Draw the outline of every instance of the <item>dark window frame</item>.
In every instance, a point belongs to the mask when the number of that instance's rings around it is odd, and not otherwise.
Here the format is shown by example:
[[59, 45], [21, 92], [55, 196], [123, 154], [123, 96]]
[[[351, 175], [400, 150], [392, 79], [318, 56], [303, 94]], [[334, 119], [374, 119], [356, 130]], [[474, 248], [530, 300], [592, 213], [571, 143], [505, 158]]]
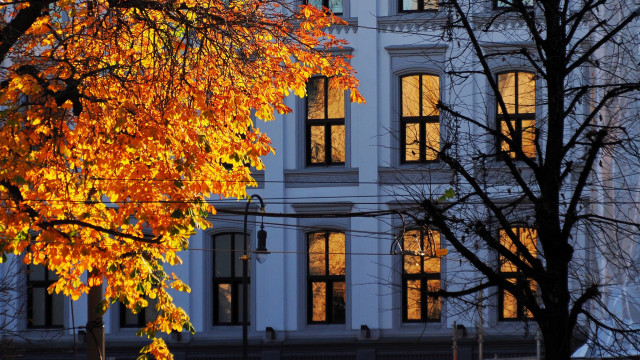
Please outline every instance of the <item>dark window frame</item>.
[[[314, 76], [309, 81], [315, 81], [319, 79], [323, 79], [324, 83], [323, 105], [324, 119], [309, 119], [309, 100], [308, 95], [305, 99], [305, 149], [306, 165], [310, 167], [321, 166], [328, 166], [335, 165], [344, 166], [346, 162], [347, 150], [346, 138], [347, 134], [346, 127], [346, 106], [344, 109], [344, 117], [340, 118], [329, 118], [329, 86], [330, 78], [323, 76]], [[332, 146], [331, 127], [335, 125], [340, 125], [344, 126], [345, 132], [345, 146], [344, 150], [345, 161], [334, 161], [332, 158]], [[312, 162], [311, 131], [311, 126], [320, 126], [324, 127], [324, 148], [325, 160], [322, 162]], [[343, 101], [342, 106], [345, 106]]]
[[[27, 328], [32, 329], [59, 329], [64, 327], [64, 316], [63, 319], [63, 324], [57, 325], [53, 324], [53, 298], [56, 294], [50, 294], [46, 291], [50, 285], [54, 283], [58, 279], [49, 279], [50, 275], [50, 270], [43, 265], [29, 265], [27, 268]], [[34, 300], [33, 289], [36, 288], [44, 288], [45, 292], [45, 325], [33, 325], [30, 319], [33, 319]], [[29, 277], [32, 266], [42, 266], [44, 269], [44, 280], [31, 280]], [[63, 300], [63, 309], [64, 311], [64, 297]]]
[[[404, 78], [418, 76], [420, 86], [418, 94], [419, 98], [419, 110], [422, 114], [423, 106], [423, 93], [422, 82], [423, 76], [433, 76], [438, 77], [438, 75], [427, 73], [411, 73], [403, 75], [399, 78], [399, 83], [400, 133], [400, 160], [401, 164], [437, 163], [439, 159], [427, 159], [427, 150], [426, 146], [427, 136], [426, 127], [427, 123], [433, 124], [436, 123], [440, 125], [440, 114], [425, 116], [421, 114], [418, 116], [403, 116], [403, 99], [402, 82]], [[406, 160], [406, 124], [419, 124], [419, 160]], [[440, 90], [438, 87], [438, 101], [440, 101]], [[440, 133], [439, 140], [440, 142]]]
[[[515, 85], [515, 105], [514, 103], [515, 113], [508, 113], [509, 121], [515, 122], [515, 137], [512, 141], [515, 148], [520, 149], [520, 152], [523, 152], [522, 133], [522, 121], [534, 121], [536, 127], [537, 129], [536, 113], [520, 113], [519, 110], [520, 105], [518, 97], [519, 93], [519, 86], [518, 82], [519, 74], [530, 74], [534, 75], [534, 92], [536, 85], [534, 72], [526, 71], [514, 70], [516, 71], [506, 71], [497, 73], [495, 77], [497, 86], [499, 87], [499, 75], [514, 73], [515, 77], [514, 83]], [[522, 156], [516, 153], [513, 158], [510, 155], [514, 150], [504, 151], [502, 149], [503, 140], [498, 136], [496, 144], [498, 158], [504, 160], [507, 156], [515, 160], [522, 160]], [[502, 134], [502, 124], [507, 121], [507, 114], [500, 114], [500, 107], [498, 101], [496, 101], [496, 124], [498, 133]], [[534, 156], [529, 159], [535, 159], [537, 155], [536, 153]]]
[[[243, 320], [241, 315], [242, 307], [242, 300], [239, 295], [242, 287], [243, 281], [242, 273], [235, 274], [236, 264], [243, 261], [239, 258], [243, 255], [243, 248], [235, 249], [236, 237], [244, 237], [243, 233], [230, 231], [213, 234], [211, 239], [214, 252], [212, 256], [212, 300], [213, 317], [212, 321], [214, 326], [233, 326], [242, 325]], [[230, 243], [231, 249], [224, 249], [229, 252], [230, 260], [231, 276], [222, 277], [215, 274], [216, 261], [215, 252], [218, 248], [216, 245], [216, 237], [227, 235], [231, 235]], [[218, 311], [218, 304], [219, 294], [218, 285], [228, 283], [231, 287], [231, 322], [225, 322], [220, 321], [220, 315]], [[247, 273], [247, 279], [248, 299], [250, 299], [251, 287], [251, 275], [249, 270]], [[247, 323], [250, 324], [250, 318]]]
[[[517, 322], [526, 321], [533, 318], [530, 316], [525, 316], [525, 311], [526, 307], [512, 293], [511, 295], [514, 299], [516, 303], [516, 317], [510, 317], [508, 318], [504, 317], [504, 307], [505, 293], [507, 290], [502, 287], [498, 287], [498, 321], [503, 322]], [[507, 280], [510, 279], [516, 280], [523, 278], [523, 274], [517, 271], [507, 272], [501, 270], [501, 263], [498, 263], [498, 270]], [[519, 237], [522, 230], [527, 229], [533, 229], [525, 226], [516, 226], [511, 229], [517, 233], [515, 234]]]
[[[339, 12], [333, 12], [330, 7], [329, 6], [329, 2], [332, 0], [321, 0], [322, 2], [322, 7], [325, 8], [330, 9], [328, 10], [332, 11], [334, 15], [343, 15], [344, 13], [344, 1], [342, 1], [342, 5], [343, 11]], [[303, 0], [303, 4], [306, 5], [310, 4], [309, 3], [309, 0]]]
[[[316, 234], [325, 234], [325, 274], [329, 274], [330, 255], [329, 250], [329, 234], [334, 233], [345, 233], [341, 231], [328, 231], [315, 231], [306, 233], [307, 256], [306, 263], [307, 277], [306, 281], [307, 295], [306, 303], [307, 313], [307, 324], [345, 324], [347, 315], [346, 301], [348, 290], [346, 286], [346, 235], [345, 238], [345, 275], [310, 275], [309, 267], [311, 262], [310, 259], [309, 244], [311, 235]], [[313, 321], [313, 294], [312, 283], [324, 283], [326, 291], [325, 300], [325, 321]], [[334, 316], [333, 299], [333, 283], [343, 283], [345, 287], [345, 292], [344, 305], [345, 315], [343, 321], [337, 321], [333, 320]]]
[[[436, 273], [434, 272], [426, 272], [424, 268], [424, 256], [420, 256], [420, 271], [414, 274], [410, 274], [406, 272], [404, 267], [405, 263], [405, 257], [410, 256], [417, 256], [404, 254], [402, 257], [401, 269], [402, 277], [402, 323], [423, 323], [427, 322], [434, 323], [439, 323], [442, 319], [442, 298], [438, 298], [440, 305], [440, 316], [437, 318], [429, 318], [428, 295], [428, 282], [436, 280], [440, 282], [440, 287], [442, 287], [442, 262], [440, 258], [440, 271]], [[417, 280], [420, 280], [420, 297], [421, 319], [408, 319], [408, 282]], [[420, 241], [420, 249], [426, 249], [424, 244], [426, 236], [425, 229], [412, 229], [408, 231], [419, 231]], [[403, 249], [407, 249], [404, 238], [403, 236]], [[440, 248], [442, 243], [440, 242]]]
[[[403, 0], [397, 0], [397, 5], [398, 3], [397, 9], [398, 13], [418, 13], [437, 12], [439, 8], [439, 4], [440, 5], [438, 0], [433, 0], [436, 1], [436, 7], [434, 8], [429, 9], [425, 9], [425, 4], [428, 4], [429, 0], [418, 0], [418, 9], [416, 10], [407, 10], [403, 9]], [[498, 0], [493, 0], [496, 1]]]
[[[515, 7], [511, 5], [506, 4], [501, 6], [498, 4], [505, 1], [501, 0], [492, 0], [493, 9], [496, 10], [511, 10], [515, 9]], [[532, 3], [531, 5], [525, 5], [526, 10], [527, 9], [533, 9], [533, 2], [535, 0], [530, 0]], [[525, 1], [527, 0], [523, 0], [523, 4]], [[512, 2], [516, 0], [511, 0]]]

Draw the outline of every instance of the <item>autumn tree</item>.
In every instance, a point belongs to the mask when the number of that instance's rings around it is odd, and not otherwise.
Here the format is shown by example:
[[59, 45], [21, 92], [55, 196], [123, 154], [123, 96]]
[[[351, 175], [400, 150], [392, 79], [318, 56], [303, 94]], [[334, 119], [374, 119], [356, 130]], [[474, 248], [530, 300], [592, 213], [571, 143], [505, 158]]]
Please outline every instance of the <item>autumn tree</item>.
[[[638, 235], [640, 223], [638, 194], [640, 89], [639, 14], [637, 1], [603, 1], [518, 0], [476, 1], [450, 0], [437, 9], [444, 20], [420, 28], [425, 43], [446, 48], [445, 62], [432, 65], [443, 70], [442, 96], [433, 101], [426, 93], [419, 104], [431, 102], [440, 114], [440, 141], [424, 141], [418, 145], [418, 135], [400, 138], [404, 158], [408, 164], [421, 153], [432, 154], [433, 166], [425, 167], [425, 187], [405, 181], [403, 186], [420, 210], [412, 212], [415, 222], [439, 233], [443, 246], [448, 246], [452, 272], [443, 276], [443, 288], [429, 294], [444, 297], [449, 307], [467, 305], [496, 308], [494, 321], [515, 320], [536, 322], [543, 336], [546, 360], [570, 359], [575, 334], [583, 332], [602, 357], [637, 354], [637, 310]], [[446, 181], [431, 181], [430, 168], [449, 175]], [[403, 80], [402, 93], [423, 94]], [[596, 330], [611, 335], [597, 337]], [[427, 50], [423, 61], [432, 61]]]
[[188, 239], [194, 229], [207, 227], [206, 215], [216, 211], [205, 201], [211, 196], [245, 198], [245, 188], [256, 184], [249, 171], [262, 168], [261, 156], [273, 151], [268, 137], [257, 128], [254, 119], [272, 120], [274, 112], [285, 113], [291, 111], [282, 101], [290, 92], [303, 97], [307, 80], [316, 73], [332, 78], [332, 86], [351, 90], [351, 100], [362, 102], [351, 67], [343, 56], [326, 56], [325, 50], [344, 44], [322, 29], [340, 25], [341, 19], [311, 6], [299, 6], [277, 0], [200, 1], [184, 0], [49, 0], [15, 1], [7, 0], [0, 2], [0, 165], [0, 247], [3, 252], [23, 255], [26, 264], [43, 264], [58, 274], [60, 279], [49, 289], [76, 300], [93, 286], [104, 284], [103, 312], [117, 300], [136, 313], [148, 304], [147, 299], [157, 299], [158, 317], [141, 331], [154, 340], [144, 351], [159, 358], [170, 357], [165, 344], [155, 333], [192, 329], [186, 313], [173, 304], [169, 290], [190, 291], [187, 285], [163, 270], [163, 265], [181, 263], [177, 253], [188, 247]]

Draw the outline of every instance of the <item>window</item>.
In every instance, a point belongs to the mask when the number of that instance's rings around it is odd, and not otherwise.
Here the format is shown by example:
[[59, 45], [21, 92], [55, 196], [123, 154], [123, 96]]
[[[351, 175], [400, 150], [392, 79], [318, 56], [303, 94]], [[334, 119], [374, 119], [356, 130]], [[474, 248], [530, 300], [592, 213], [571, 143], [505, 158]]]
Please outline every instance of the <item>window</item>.
[[61, 328], [64, 324], [64, 294], [48, 294], [47, 288], [57, 280], [57, 275], [53, 272], [40, 265], [30, 265], [27, 270], [28, 274], [27, 279], [27, 326], [30, 328]]
[[437, 107], [439, 99], [439, 77], [434, 75], [416, 74], [401, 77], [401, 84], [401, 157], [401, 163], [427, 162], [436, 161], [440, 148], [440, 134], [439, 111]]
[[307, 318], [309, 324], [344, 324], [346, 318], [345, 255], [345, 234], [340, 232], [315, 232], [307, 234], [308, 249], [307, 294]]
[[438, 7], [438, 0], [398, 0], [398, 12], [416, 12], [433, 11], [437, 11]]
[[320, 9], [324, 8], [328, 8], [332, 12], [337, 15], [343, 14], [343, 0], [304, 0], [304, 4], [309, 4], [314, 6]]
[[344, 90], [329, 88], [329, 77], [315, 77], [310, 79], [307, 88], [306, 113], [306, 165], [322, 165], [345, 164], [345, 99]]
[[403, 298], [402, 305], [404, 322], [436, 322], [441, 320], [441, 302], [439, 297], [434, 297], [429, 294], [440, 290], [441, 282], [441, 259], [438, 253], [440, 249], [440, 233], [426, 228], [425, 230], [413, 230], [405, 232], [403, 240], [403, 249], [416, 255], [403, 254], [402, 288]]
[[536, 154], [535, 141], [535, 131], [536, 127], [535, 114], [535, 74], [524, 72], [510, 72], [497, 75], [497, 81], [498, 89], [505, 104], [510, 121], [508, 122], [506, 117], [503, 113], [502, 108], [497, 104], [498, 123], [502, 134], [512, 140], [512, 146], [505, 141], [500, 140], [499, 148], [502, 156], [507, 156], [513, 159], [517, 159], [519, 155], [516, 150], [520, 150], [526, 158], [535, 158]]
[[120, 328], [140, 328], [146, 326], [147, 323], [155, 320], [158, 314], [158, 310], [156, 309], [157, 299], [148, 299], [147, 297], [148, 305], [136, 313], [135, 314], [125, 306], [122, 303], [120, 306]]
[[[499, 292], [499, 320], [519, 320], [532, 317], [531, 313], [508, 291], [501, 289]], [[533, 257], [537, 257], [536, 242], [537, 235], [535, 229], [520, 227], [511, 229], [522, 244], [526, 247], [528, 251]], [[510, 282], [515, 283], [516, 279], [520, 276], [517, 267], [511, 262], [500, 255], [500, 272], [506, 276]], [[500, 230], [500, 243], [514, 253], [518, 253], [515, 245], [505, 230]], [[535, 282], [530, 281], [532, 291], [535, 292], [537, 288]], [[524, 256], [519, 256], [525, 261]]]
[[[499, 9], [507, 9], [514, 8], [518, 0], [494, 0], [494, 8]], [[533, 0], [522, 0], [522, 4], [526, 7], [528, 8], [533, 7]]]
[[[242, 301], [243, 295], [242, 290], [242, 270], [243, 262], [240, 258], [243, 252], [244, 241], [242, 233], [221, 233], [213, 236], [213, 267], [214, 271], [213, 278], [213, 321], [214, 325], [238, 325], [242, 324], [243, 316]], [[250, 274], [249, 267], [246, 275]]]

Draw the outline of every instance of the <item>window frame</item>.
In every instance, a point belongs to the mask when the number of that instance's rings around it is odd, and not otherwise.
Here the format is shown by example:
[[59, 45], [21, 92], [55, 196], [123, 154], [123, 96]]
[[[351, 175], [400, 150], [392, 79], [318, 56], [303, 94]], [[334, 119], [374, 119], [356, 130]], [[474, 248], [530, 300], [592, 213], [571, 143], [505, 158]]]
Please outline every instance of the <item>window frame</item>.
[[[439, 272], [427, 272], [424, 268], [424, 262], [426, 255], [415, 255], [403, 254], [401, 262], [401, 274], [402, 296], [401, 302], [402, 314], [402, 323], [440, 323], [442, 320], [442, 298], [438, 296], [437, 300], [439, 304], [440, 312], [438, 318], [430, 318], [429, 298], [427, 294], [429, 281], [437, 280], [440, 284], [440, 288], [442, 288], [442, 269], [443, 263], [441, 258], [438, 258], [439, 262]], [[421, 315], [420, 319], [408, 319], [408, 282], [420, 280], [420, 305]], [[407, 248], [405, 242], [406, 238], [406, 234], [415, 231], [419, 232], [420, 243], [419, 245], [420, 249], [425, 249], [425, 236], [427, 231], [437, 232], [439, 239], [438, 248], [442, 249], [442, 244], [439, 232], [436, 230], [420, 228], [414, 228], [405, 232], [402, 237], [402, 245], [406, 252]], [[416, 256], [420, 257], [420, 271], [416, 273], [407, 273], [405, 270], [405, 261], [408, 256]]]
[[[433, 0], [436, 1], [436, 7], [433, 9], [424, 9], [424, 6], [430, 1], [426, 0], [417, 0], [418, 9], [416, 10], [407, 10], [403, 9], [403, 0], [397, 0], [397, 10], [399, 14], [410, 13], [424, 13], [435, 12], [439, 11], [439, 5], [440, 5], [438, 0]], [[493, 0], [496, 1], [498, 0]]]
[[[441, 130], [442, 132], [440, 114], [439, 110], [437, 115], [422, 115], [423, 105], [423, 93], [422, 82], [423, 76], [429, 76], [438, 78], [438, 101], [441, 101], [440, 80], [441, 76], [425, 72], [413, 72], [398, 76], [399, 82], [398, 89], [399, 97], [399, 134], [400, 164], [426, 164], [439, 162], [438, 158], [432, 159], [427, 159], [427, 132], [426, 130], [427, 124], [438, 124], [438, 150], [440, 150], [440, 145], [442, 137]], [[404, 78], [418, 76], [420, 87], [418, 94], [419, 98], [419, 103], [418, 107], [420, 112], [419, 116], [404, 116], [403, 97], [403, 87], [402, 83]], [[419, 160], [406, 160], [406, 124], [416, 124], [417, 123], [419, 127]]]
[[[126, 322], [126, 316], [128, 311], [131, 312], [124, 304], [120, 303], [119, 320], [119, 326], [121, 329], [136, 328], [140, 328], [145, 327], [148, 322], [154, 321], [157, 315], [158, 311], [155, 307], [158, 299], [151, 299], [147, 298], [148, 305], [136, 314], [130, 313], [135, 316], [136, 316], [137, 320], [136, 324]], [[148, 312], [149, 311], [153, 312], [148, 315], [152, 318], [147, 318]]]
[[[26, 280], [27, 296], [27, 329], [59, 329], [64, 328], [65, 320], [65, 298], [63, 295], [54, 293], [49, 294], [47, 290], [50, 285], [57, 281], [57, 279], [48, 279], [51, 272], [45, 265], [28, 265], [27, 268]], [[32, 325], [34, 302], [33, 288], [44, 288], [45, 292], [45, 302], [44, 306], [45, 310], [45, 314], [44, 325]], [[53, 296], [61, 296], [62, 324], [58, 325], [53, 325], [53, 315], [54, 311], [53, 306]], [[30, 278], [31, 266], [41, 266], [44, 270], [44, 280], [31, 280]]]
[[[322, 2], [322, 7], [325, 8], [329, 9], [334, 15], [340, 16], [345, 14], [345, 10], [346, 2], [347, 1], [341, 0], [342, 4], [342, 11], [340, 12], [333, 12], [329, 6], [329, 2], [332, 0], [321, 0]], [[302, 0], [302, 4], [304, 5], [308, 5], [310, 0]]]
[[[320, 324], [331, 325], [335, 324], [342, 325], [346, 324], [348, 315], [347, 307], [349, 290], [347, 286], [346, 276], [347, 270], [347, 239], [344, 231], [330, 230], [320, 230], [310, 231], [305, 233], [306, 250], [306, 278], [305, 282], [306, 290], [306, 325], [315, 325]], [[331, 233], [342, 234], [344, 241], [344, 265], [345, 269], [343, 275], [329, 275], [330, 254], [329, 249], [329, 239]], [[310, 242], [311, 236], [315, 234], [324, 234], [325, 242], [325, 251], [324, 255], [325, 271], [325, 275], [311, 275], [309, 267], [311, 263]], [[313, 294], [312, 283], [325, 283], [325, 321], [313, 321]], [[336, 321], [332, 320], [334, 315], [333, 300], [333, 284], [341, 282], [344, 286], [345, 291], [343, 304], [345, 314], [343, 321]]]
[[[330, 78], [325, 76], [314, 76], [309, 79], [308, 86], [310, 82], [319, 79], [324, 79], [323, 109], [324, 115], [323, 119], [309, 119], [309, 99], [308, 94], [304, 100], [304, 121], [305, 143], [305, 163], [306, 167], [346, 166], [347, 158], [347, 141], [348, 133], [346, 123], [347, 111], [345, 103], [346, 95], [344, 93], [342, 98], [343, 114], [343, 118], [329, 118], [329, 86]], [[324, 127], [324, 162], [312, 162], [311, 149], [311, 126], [320, 126]], [[332, 161], [332, 147], [331, 126], [344, 126], [344, 161]]]
[[[493, 10], [511, 10], [516, 8], [512, 5], [508, 5], [500, 6], [497, 4], [501, 2], [504, 2], [504, 0], [492, 0], [492, 6]], [[535, 0], [528, 0], [531, 1], [531, 5], [525, 5], [524, 7], [527, 9], [533, 9]], [[523, 0], [523, 4], [525, 1], [527, 0]]]
[[[529, 311], [529, 316], [525, 316], [526, 312], [526, 307], [511, 293], [516, 305], [516, 317], [504, 317], [504, 309], [505, 293], [507, 290], [500, 286], [498, 289], [498, 321], [503, 322], [515, 322], [526, 321], [533, 318]], [[508, 280], [512, 279], [516, 282], [518, 278], [522, 278], [522, 273], [519, 271], [502, 271], [502, 265], [504, 260], [505, 261], [501, 255], [498, 256], [498, 271]], [[534, 244], [537, 250], [537, 232], [534, 228], [526, 226], [515, 226], [510, 229], [515, 232], [520, 239], [521, 231], [526, 230], [534, 231]], [[498, 235], [500, 239], [504, 229], [501, 229]], [[529, 281], [533, 281], [532, 279], [528, 279]], [[526, 246], [528, 244], [522, 244]], [[536, 259], [537, 257], [537, 251], [536, 253]]]
[[[242, 256], [243, 248], [235, 249], [236, 237], [243, 237], [244, 233], [237, 231], [228, 231], [215, 233], [210, 235], [213, 252], [211, 259], [211, 269], [212, 299], [211, 304], [212, 314], [211, 323], [214, 327], [225, 326], [240, 326], [244, 322], [241, 316], [242, 306], [242, 301], [240, 292], [243, 282], [242, 274], [234, 274], [238, 261], [241, 266], [242, 262], [239, 256]], [[229, 249], [231, 276], [221, 277], [216, 276], [216, 237], [226, 235], [231, 235], [230, 243], [232, 248]], [[219, 294], [218, 285], [227, 284], [231, 285], [231, 322], [220, 322], [220, 317], [218, 304]], [[251, 301], [251, 267], [249, 263], [247, 274], [247, 299]], [[249, 326], [250, 324], [250, 302], [247, 307], [249, 314], [247, 320]]]
[[[534, 157], [526, 157], [529, 159], [536, 159], [538, 150], [535, 145], [538, 140], [535, 137], [535, 131], [538, 125], [536, 117], [537, 107], [536, 98], [534, 97], [534, 113], [519, 113], [519, 84], [518, 82], [519, 74], [529, 74], [533, 75], [534, 87], [534, 94], [537, 98], [536, 89], [537, 85], [536, 76], [534, 72], [526, 70], [508, 70], [496, 73], [495, 76], [496, 85], [499, 91], [500, 84], [499, 79], [500, 75], [509, 74], [513, 73], [515, 77], [514, 82], [514, 95], [515, 99], [514, 108], [514, 112], [508, 114], [509, 120], [515, 123], [515, 132], [516, 138], [511, 140], [520, 151], [524, 154], [523, 141], [522, 143], [523, 135], [522, 125], [523, 121], [533, 121], [535, 125], [534, 134]], [[496, 152], [499, 160], [504, 160], [508, 157], [513, 160], [523, 160], [523, 157], [513, 150], [503, 151], [501, 145], [506, 144], [510, 149], [514, 148], [501, 139], [503, 135], [502, 128], [503, 123], [507, 121], [505, 114], [500, 114], [501, 109], [496, 97], [495, 106], [496, 131], [502, 136], [496, 136]], [[500, 92], [499, 97], [503, 96]]]

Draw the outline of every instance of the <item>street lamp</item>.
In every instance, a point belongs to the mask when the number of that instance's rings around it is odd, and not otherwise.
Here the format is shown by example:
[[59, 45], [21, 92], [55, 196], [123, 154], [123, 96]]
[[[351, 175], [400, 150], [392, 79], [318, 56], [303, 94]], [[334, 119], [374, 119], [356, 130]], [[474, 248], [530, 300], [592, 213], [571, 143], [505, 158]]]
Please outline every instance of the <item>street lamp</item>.
[[[242, 360], [248, 360], [248, 355], [247, 351], [248, 343], [248, 319], [247, 315], [248, 311], [248, 275], [247, 277], [249, 256], [248, 255], [248, 239], [247, 232], [248, 210], [251, 203], [252, 199], [257, 198], [260, 202], [260, 209], [261, 213], [264, 213], [265, 206], [262, 198], [258, 195], [254, 194], [249, 198], [245, 208], [244, 221], [244, 230], [243, 234], [244, 238], [243, 255], [240, 259], [243, 260], [242, 272], [243, 274], [242, 288], [243, 292], [243, 319], [242, 323], [243, 327], [242, 332]], [[267, 233], [264, 229], [264, 225], [262, 220], [260, 231], [259, 229], [257, 236], [258, 238], [258, 243], [255, 251], [257, 259], [260, 263], [264, 262], [268, 253], [266, 246]]]

